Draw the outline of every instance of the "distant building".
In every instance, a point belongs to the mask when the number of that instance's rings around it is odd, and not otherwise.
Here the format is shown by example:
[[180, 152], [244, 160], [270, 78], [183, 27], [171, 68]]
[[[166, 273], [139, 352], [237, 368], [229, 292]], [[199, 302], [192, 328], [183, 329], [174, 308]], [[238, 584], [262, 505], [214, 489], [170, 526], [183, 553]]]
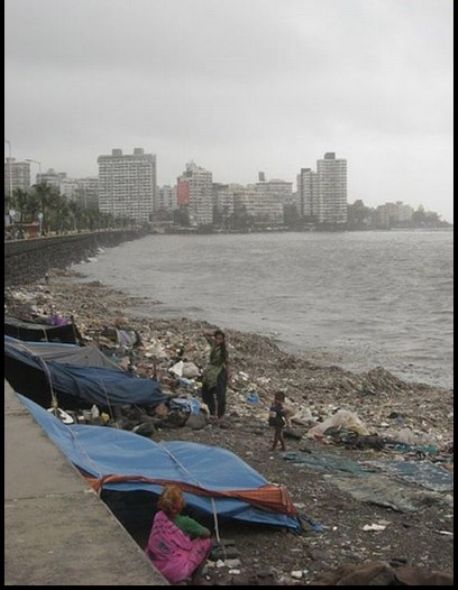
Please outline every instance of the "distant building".
[[30, 177], [30, 163], [26, 162], [18, 162], [13, 158], [6, 158], [4, 169], [4, 186], [5, 194], [9, 194], [10, 190], [15, 191], [13, 190], [20, 189], [26, 191], [30, 188], [31, 184]]
[[177, 203], [179, 207], [186, 207], [189, 213], [189, 218], [192, 225], [208, 225], [213, 223], [213, 197], [212, 174], [210, 171], [198, 166], [193, 162], [186, 163], [186, 168], [182, 175], [177, 179]]
[[173, 212], [177, 207], [177, 198], [176, 187], [172, 187], [169, 185], [165, 185], [158, 188], [157, 193], [156, 192], [157, 197], [155, 203], [155, 211], [162, 211]]
[[281, 205], [285, 205], [292, 204], [292, 189], [293, 183], [279, 179], [272, 179], [266, 182], [258, 182], [256, 186], [258, 191], [262, 193], [271, 195], [276, 198]]
[[317, 161], [318, 191], [319, 196], [317, 218], [320, 223], [325, 223], [342, 224], [347, 222], [347, 163], [345, 159], [336, 159], [335, 153], [331, 152], [325, 154], [323, 159]]
[[61, 189], [61, 184], [67, 179], [67, 175], [65, 172], [57, 173], [53, 168], [49, 168], [47, 172], [43, 173], [37, 173], [36, 180], [37, 184], [48, 184], [46, 185], [56, 188], [60, 193]]
[[77, 202], [84, 208], [98, 208], [99, 181], [98, 177], [88, 177], [76, 179], [77, 186], [76, 197]]
[[401, 225], [405, 224], [408, 225], [412, 220], [414, 211], [412, 207], [399, 201], [395, 203], [388, 202], [376, 208], [376, 224], [380, 227], [390, 227], [396, 225]]
[[146, 222], [152, 220], [154, 205], [156, 198], [156, 156], [152, 154], [145, 154], [143, 148], [134, 148], [133, 154], [123, 154], [121, 149], [113, 149], [111, 155], [102, 155], [98, 157], [99, 173], [98, 177], [99, 183], [99, 207], [102, 212], [111, 214], [116, 217], [122, 217], [133, 219], [137, 222]]
[[228, 184], [226, 185], [219, 185], [216, 191], [216, 208], [222, 219], [223, 223], [227, 221], [229, 217], [233, 215], [234, 211], [234, 198], [236, 193], [243, 191], [244, 187], [239, 184]]
[[297, 195], [296, 199], [299, 213], [301, 217], [313, 218], [318, 219], [319, 211], [319, 191], [318, 174], [309, 168], [302, 168], [300, 174], [297, 175]]
[[65, 177], [61, 181], [59, 187], [60, 194], [65, 197], [69, 201], [76, 201], [78, 192], [78, 182], [77, 180]]

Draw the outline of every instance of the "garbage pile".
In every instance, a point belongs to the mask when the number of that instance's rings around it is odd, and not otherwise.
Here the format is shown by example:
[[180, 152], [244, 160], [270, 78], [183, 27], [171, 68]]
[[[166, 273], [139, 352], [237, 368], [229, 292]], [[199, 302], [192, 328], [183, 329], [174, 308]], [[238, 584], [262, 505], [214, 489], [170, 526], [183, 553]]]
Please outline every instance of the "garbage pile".
[[[267, 421], [269, 405], [276, 390], [285, 391], [287, 405], [292, 411], [293, 431], [288, 434], [293, 438], [312, 435], [327, 444], [339, 444], [358, 449], [393, 450], [397, 452], [438, 452], [453, 446], [453, 431], [452, 392], [419, 384], [405, 383], [384, 369], [379, 367], [362, 374], [355, 374], [337, 367], [324, 367], [283, 352], [269, 339], [253, 334], [227, 331], [231, 376], [227, 392], [229, 413], [243, 417], [254, 417], [260, 421]], [[67, 282], [59, 283], [57, 276], [71, 272], [50, 272], [50, 284], [39, 284], [27, 289], [11, 288], [6, 291], [5, 310], [21, 319], [32, 321], [75, 321], [84, 344], [94, 343], [122, 369], [139, 376], [158, 380], [165, 391], [184, 399], [200, 398], [202, 372], [208, 360], [209, 346], [202, 332], [209, 328], [208, 323], [188, 320], [166, 320], [126, 316], [129, 308], [120, 309], [123, 299], [130, 305], [142, 302], [95, 282], [87, 283], [75, 282], [70, 291]], [[170, 419], [171, 423], [183, 423], [183, 417]], [[134, 420], [125, 414], [125, 425]], [[179, 411], [175, 410], [169, 414], [174, 417]]]

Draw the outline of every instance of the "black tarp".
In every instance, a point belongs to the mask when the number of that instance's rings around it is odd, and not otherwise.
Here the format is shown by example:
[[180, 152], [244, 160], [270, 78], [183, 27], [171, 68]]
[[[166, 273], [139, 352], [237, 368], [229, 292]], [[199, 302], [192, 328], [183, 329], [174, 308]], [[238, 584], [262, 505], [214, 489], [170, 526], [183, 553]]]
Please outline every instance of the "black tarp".
[[33, 342], [57, 342], [75, 344], [79, 344], [80, 336], [73, 323], [61, 326], [55, 326], [30, 322], [26, 322], [10, 316], [5, 316], [4, 325], [4, 331], [5, 335], [21, 340]]

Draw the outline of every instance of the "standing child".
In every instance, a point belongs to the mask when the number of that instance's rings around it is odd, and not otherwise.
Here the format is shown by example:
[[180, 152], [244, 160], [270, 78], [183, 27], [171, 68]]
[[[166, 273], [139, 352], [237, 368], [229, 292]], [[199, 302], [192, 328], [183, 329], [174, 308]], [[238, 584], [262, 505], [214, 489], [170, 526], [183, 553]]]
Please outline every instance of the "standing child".
[[284, 407], [285, 395], [283, 392], [277, 392], [274, 397], [274, 401], [270, 408], [269, 419], [269, 425], [275, 428], [274, 440], [271, 451], [276, 449], [278, 441], [281, 445], [282, 451], [286, 451], [283, 435], [283, 430], [285, 425], [289, 424], [289, 411]]

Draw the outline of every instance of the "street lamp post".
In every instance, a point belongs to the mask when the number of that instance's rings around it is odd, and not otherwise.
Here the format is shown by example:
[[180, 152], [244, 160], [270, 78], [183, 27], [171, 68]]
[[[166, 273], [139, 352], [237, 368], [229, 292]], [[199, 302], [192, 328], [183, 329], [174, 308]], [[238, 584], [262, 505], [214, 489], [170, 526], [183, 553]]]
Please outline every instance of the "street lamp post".
[[[43, 210], [38, 214], [39, 226], [39, 231], [40, 235], [43, 235], [43, 227], [44, 209], [44, 205], [42, 201], [41, 205]], [[25, 159], [26, 162], [33, 163], [37, 164], [39, 168], [39, 175], [41, 176], [42, 173], [41, 162], [33, 159]]]
[[5, 139], [5, 143], [7, 143], [9, 147], [8, 169], [9, 171], [9, 195], [11, 199], [12, 197], [12, 191], [13, 193], [12, 186], [12, 164], [11, 147], [11, 143], [9, 140]]

